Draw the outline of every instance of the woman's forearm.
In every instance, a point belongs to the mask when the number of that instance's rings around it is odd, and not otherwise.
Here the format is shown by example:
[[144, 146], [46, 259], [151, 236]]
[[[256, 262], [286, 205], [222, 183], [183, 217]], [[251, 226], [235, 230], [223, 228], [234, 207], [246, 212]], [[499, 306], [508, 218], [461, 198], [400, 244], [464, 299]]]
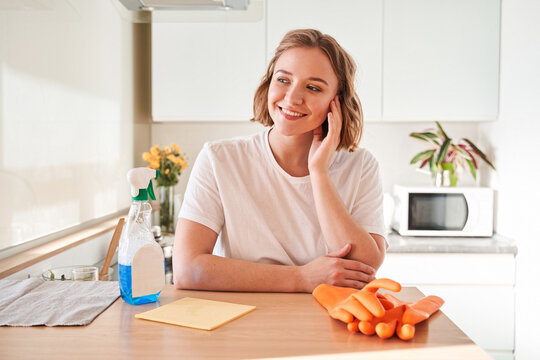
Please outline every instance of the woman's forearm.
[[380, 243], [375, 239], [360, 225], [355, 220], [346, 208], [344, 203], [327, 173], [312, 173], [311, 178], [316, 209], [322, 232], [327, 243], [330, 252], [334, 251], [349, 243], [353, 246], [347, 258], [361, 261], [377, 269], [381, 264], [384, 258], [385, 250], [384, 244]]
[[340, 286], [362, 288], [365, 283], [372, 280], [375, 270], [364, 263], [342, 258], [350, 252], [350, 246], [346, 246], [338, 251], [321, 256], [304, 265], [294, 266], [255, 263], [243, 260], [219, 257], [212, 254], [218, 234], [211, 229], [201, 224], [186, 219], [180, 218], [178, 222], [173, 253], [173, 262], [174, 284], [179, 289], [189, 289], [222, 291], [311, 292], [318, 284], [325, 283]]
[[226, 291], [296, 292], [310, 291], [305, 285], [300, 274], [300, 267], [257, 263], [235, 259], [225, 258], [209, 254], [201, 254], [191, 259], [173, 259], [175, 287], [183, 289], [194, 289]]

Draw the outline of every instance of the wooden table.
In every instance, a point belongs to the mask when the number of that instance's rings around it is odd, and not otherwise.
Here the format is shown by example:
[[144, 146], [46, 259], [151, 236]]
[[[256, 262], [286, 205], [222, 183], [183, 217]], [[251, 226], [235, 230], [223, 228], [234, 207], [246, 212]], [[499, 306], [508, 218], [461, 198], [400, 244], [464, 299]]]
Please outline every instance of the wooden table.
[[[213, 331], [199, 330], [138, 319], [133, 315], [157, 307], [156, 303], [136, 306], [127, 304], [120, 298], [90, 324], [82, 327], [0, 327], [0, 359], [42, 359], [46, 358], [65, 359], [233, 359], [286, 357], [326, 359], [489, 359], [488, 355], [472, 341], [440, 311], [435, 314], [427, 321], [417, 325], [414, 340], [402, 341], [396, 337], [384, 340], [377, 337], [348, 332], [345, 324], [330, 318], [325, 311], [310, 294], [209, 292], [176, 290], [168, 284], [158, 300], [161, 306], [187, 296], [252, 305], [257, 306], [256, 310]], [[414, 301], [423, 295], [415, 288], [404, 288], [397, 296], [404, 301]]]

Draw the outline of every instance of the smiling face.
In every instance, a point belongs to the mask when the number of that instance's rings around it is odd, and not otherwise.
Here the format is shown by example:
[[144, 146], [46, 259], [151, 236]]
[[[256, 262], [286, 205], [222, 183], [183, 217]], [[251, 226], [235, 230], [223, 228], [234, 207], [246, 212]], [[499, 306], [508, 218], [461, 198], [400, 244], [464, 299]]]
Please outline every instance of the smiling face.
[[287, 136], [302, 135], [310, 132], [322, 124], [328, 115], [330, 103], [336, 95], [338, 88], [338, 79], [332, 68], [330, 61], [323, 51], [318, 48], [311, 48], [297, 47], [285, 51], [276, 62], [268, 91], [268, 111], [274, 123], [275, 129], [280, 133]]

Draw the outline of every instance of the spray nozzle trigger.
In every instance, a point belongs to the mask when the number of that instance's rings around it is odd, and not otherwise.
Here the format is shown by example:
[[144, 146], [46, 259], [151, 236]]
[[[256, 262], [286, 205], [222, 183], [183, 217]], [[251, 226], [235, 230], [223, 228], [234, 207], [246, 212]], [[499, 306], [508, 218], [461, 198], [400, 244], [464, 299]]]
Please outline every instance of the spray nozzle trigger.
[[151, 179], [159, 177], [159, 171], [154, 169], [146, 168], [134, 168], [129, 171], [127, 177], [131, 187], [131, 195], [134, 200], [148, 200], [148, 194], [152, 200], [155, 200], [155, 196], [152, 185]]
[[[150, 181], [148, 186], [147, 191], [151, 200], [156, 200], [155, 194], [153, 189], [152, 182]], [[156, 179], [158, 178], [160, 173], [159, 170], [155, 170], [156, 172], [155, 180]]]
[[147, 189], [150, 199], [155, 200], [156, 200], [155, 193], [154, 195], [153, 187], [151, 181], [150, 182]]

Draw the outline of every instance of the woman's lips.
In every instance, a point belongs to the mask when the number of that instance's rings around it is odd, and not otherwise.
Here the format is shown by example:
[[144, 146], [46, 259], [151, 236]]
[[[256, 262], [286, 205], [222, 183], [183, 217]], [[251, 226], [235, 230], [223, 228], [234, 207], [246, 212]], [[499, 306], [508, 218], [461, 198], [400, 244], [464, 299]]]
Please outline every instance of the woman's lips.
[[306, 116], [306, 114], [300, 113], [289, 109], [283, 108], [278, 106], [279, 109], [282, 116], [288, 120], [297, 120], [305, 116]]

